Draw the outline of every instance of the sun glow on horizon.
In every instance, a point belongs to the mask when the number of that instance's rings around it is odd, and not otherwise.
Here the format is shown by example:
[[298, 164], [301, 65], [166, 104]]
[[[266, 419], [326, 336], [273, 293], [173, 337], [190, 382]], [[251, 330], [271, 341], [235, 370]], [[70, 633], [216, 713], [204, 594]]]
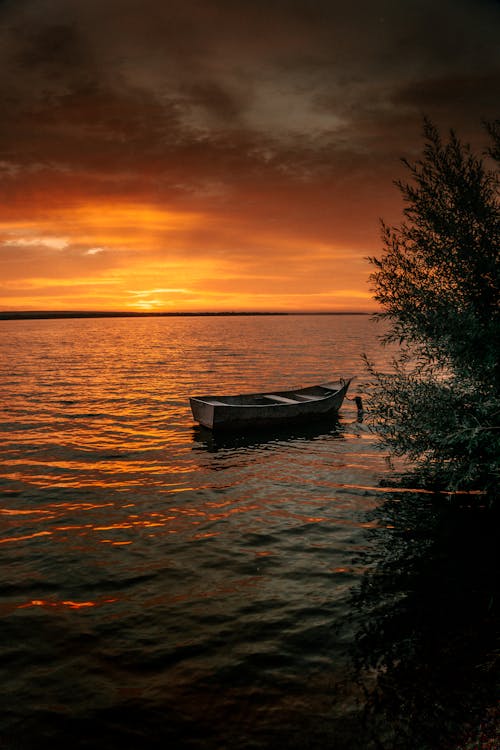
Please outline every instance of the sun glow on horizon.
[[41, 216], [39, 211], [30, 219], [11, 218], [0, 222], [0, 257], [6, 270], [0, 283], [0, 308], [6, 310], [80, 310], [168, 312], [331, 310], [373, 310], [374, 306], [366, 285], [359, 283], [360, 264], [349, 248], [331, 246], [324, 242], [301, 237], [277, 227], [251, 227], [241, 217], [139, 203], [82, 201], [62, 208], [49, 207]]

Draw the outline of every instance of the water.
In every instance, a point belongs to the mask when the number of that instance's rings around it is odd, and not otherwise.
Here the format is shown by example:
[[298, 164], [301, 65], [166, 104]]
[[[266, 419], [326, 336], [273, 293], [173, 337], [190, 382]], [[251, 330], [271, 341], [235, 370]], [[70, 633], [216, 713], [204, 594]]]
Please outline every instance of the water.
[[2, 434], [0, 532], [1, 702], [0, 737], [6, 747], [27, 750], [61, 744], [84, 748], [142, 747], [207, 748], [364, 748], [358, 724], [360, 693], [350, 673], [350, 654], [360, 626], [361, 611], [353, 605], [353, 593], [373, 564], [371, 531], [381, 526], [389, 534], [394, 525], [375, 513], [384, 496], [377, 483], [388, 467], [372, 433], [356, 420], [355, 402], [346, 399], [337, 423], [321, 428], [218, 439], [192, 423], [188, 395], [210, 392], [236, 392], [300, 386], [351, 375], [357, 376], [348, 395], [364, 395], [369, 388], [359, 355], [365, 351], [386, 367], [391, 354], [378, 346], [375, 325], [368, 317], [280, 316], [271, 317], [171, 318], [14, 321], [0, 323], [0, 418]]

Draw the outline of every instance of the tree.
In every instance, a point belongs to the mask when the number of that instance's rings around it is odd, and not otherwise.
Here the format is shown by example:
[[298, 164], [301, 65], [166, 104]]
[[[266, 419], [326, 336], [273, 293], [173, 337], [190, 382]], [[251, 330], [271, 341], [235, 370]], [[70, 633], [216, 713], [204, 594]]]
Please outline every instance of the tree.
[[367, 363], [376, 383], [371, 408], [384, 444], [398, 455], [405, 455], [411, 459], [422, 484], [448, 490], [477, 489], [495, 497], [500, 476], [500, 225], [499, 198], [500, 120], [486, 125], [492, 144], [484, 159], [476, 155], [451, 132], [448, 142], [443, 143], [437, 129], [427, 119], [424, 123], [425, 143], [422, 158], [413, 164], [402, 160], [410, 174], [410, 182], [396, 182], [404, 201], [404, 220], [399, 227], [382, 226], [383, 256], [369, 259], [374, 268], [371, 278], [375, 298], [383, 309], [377, 316], [388, 324], [387, 333], [381, 337], [384, 343], [397, 341], [402, 345], [391, 374], [378, 372], [373, 364]]

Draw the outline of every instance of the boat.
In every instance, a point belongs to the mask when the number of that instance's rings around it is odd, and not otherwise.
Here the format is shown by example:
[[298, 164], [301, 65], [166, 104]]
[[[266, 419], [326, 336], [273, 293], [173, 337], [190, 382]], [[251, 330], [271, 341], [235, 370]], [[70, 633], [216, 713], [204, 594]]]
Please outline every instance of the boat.
[[336, 415], [342, 404], [352, 379], [341, 379], [337, 382], [330, 382], [291, 390], [233, 395], [208, 395], [191, 397], [190, 402], [192, 413], [195, 420], [205, 427], [214, 430], [241, 430], [265, 427], [279, 427], [291, 424], [313, 422]]

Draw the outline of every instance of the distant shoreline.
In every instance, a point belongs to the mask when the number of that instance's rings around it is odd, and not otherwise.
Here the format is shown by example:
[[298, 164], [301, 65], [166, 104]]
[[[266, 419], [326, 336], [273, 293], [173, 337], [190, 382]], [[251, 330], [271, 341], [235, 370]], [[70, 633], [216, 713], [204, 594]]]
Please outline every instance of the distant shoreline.
[[111, 318], [138, 318], [161, 317], [227, 317], [260, 316], [282, 316], [299, 315], [304, 316], [319, 315], [326, 316], [373, 315], [372, 312], [343, 311], [339, 312], [260, 312], [256, 311], [240, 312], [125, 312], [85, 311], [0, 311], [0, 320], [25, 320], [46, 319]]

